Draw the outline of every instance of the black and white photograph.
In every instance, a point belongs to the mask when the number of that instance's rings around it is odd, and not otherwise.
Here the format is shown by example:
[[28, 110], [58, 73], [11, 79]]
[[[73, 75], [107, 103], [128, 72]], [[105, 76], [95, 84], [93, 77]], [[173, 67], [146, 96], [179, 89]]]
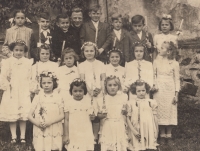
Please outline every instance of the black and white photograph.
[[200, 37], [200, 0], [0, 0], [0, 151], [200, 151]]

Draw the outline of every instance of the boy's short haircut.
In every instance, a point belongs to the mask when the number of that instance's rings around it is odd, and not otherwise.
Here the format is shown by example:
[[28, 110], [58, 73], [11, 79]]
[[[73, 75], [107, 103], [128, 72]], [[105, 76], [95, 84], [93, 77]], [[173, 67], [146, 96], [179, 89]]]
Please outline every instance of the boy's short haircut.
[[133, 24], [137, 24], [141, 22], [142, 20], [142, 24], [145, 25], [145, 18], [141, 15], [136, 15], [132, 17], [131, 20], [132, 25]]
[[122, 19], [122, 15], [120, 14], [113, 14], [111, 18], [112, 21], [117, 20], [120, 18]]
[[93, 5], [92, 4], [89, 8], [89, 12], [93, 11], [96, 12], [99, 10], [102, 10], [101, 6], [97, 4]]
[[60, 18], [65, 19], [67, 19], [68, 18], [69, 20], [69, 16], [66, 14], [59, 14], [56, 18], [56, 22], [58, 23]]
[[50, 14], [48, 12], [44, 12], [40, 14], [39, 17], [39, 18], [43, 18], [47, 20], [51, 20]]

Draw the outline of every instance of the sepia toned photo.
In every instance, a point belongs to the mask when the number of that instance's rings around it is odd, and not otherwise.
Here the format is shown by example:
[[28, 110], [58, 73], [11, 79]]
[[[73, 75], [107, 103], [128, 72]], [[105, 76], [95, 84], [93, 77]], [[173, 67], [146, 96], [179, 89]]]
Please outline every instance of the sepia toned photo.
[[0, 0], [0, 151], [200, 151], [200, 145], [200, 91], [199, 87], [200, 83], [200, 0], [195, 0]]

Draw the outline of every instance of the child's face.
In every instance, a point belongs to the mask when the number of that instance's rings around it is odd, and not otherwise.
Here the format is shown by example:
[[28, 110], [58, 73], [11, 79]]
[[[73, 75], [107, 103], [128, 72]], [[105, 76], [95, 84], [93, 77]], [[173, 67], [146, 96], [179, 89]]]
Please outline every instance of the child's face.
[[109, 95], [114, 96], [116, 95], [118, 90], [119, 90], [119, 86], [118, 85], [115, 81], [114, 79], [110, 80], [109, 80], [106, 85], [107, 90]]
[[112, 54], [111, 52], [109, 59], [110, 63], [114, 66], [118, 66], [120, 61], [120, 55], [117, 53], [113, 52]]
[[133, 29], [137, 34], [141, 32], [144, 26], [144, 25], [141, 20], [138, 24], [132, 24], [132, 27]]
[[50, 24], [50, 20], [44, 19], [45, 18], [40, 18], [39, 22], [41, 26], [41, 29], [45, 30], [49, 29]]
[[69, 18], [60, 18], [57, 24], [57, 26], [61, 28], [63, 32], [67, 32], [70, 25], [70, 23]]
[[68, 67], [73, 67], [75, 60], [73, 55], [69, 53], [67, 53], [66, 55], [65, 53], [64, 59], [65, 65]]
[[41, 62], [45, 62], [49, 61], [50, 55], [50, 51], [49, 53], [50, 50], [41, 49], [40, 54], [40, 60]]
[[112, 23], [113, 26], [115, 30], [120, 30], [122, 27], [122, 18], [118, 18], [118, 20], [114, 20]]
[[102, 13], [101, 14], [101, 10], [100, 10], [96, 11], [97, 12], [93, 11], [89, 12], [89, 15], [92, 21], [97, 22], [100, 20], [100, 17]]
[[93, 60], [95, 56], [95, 50], [93, 46], [85, 46], [84, 49], [84, 55], [87, 60]]
[[16, 45], [13, 50], [13, 56], [18, 59], [22, 58], [24, 56], [25, 52], [24, 51], [25, 47], [22, 45]]
[[51, 77], [42, 77], [42, 88], [43, 88], [45, 93], [49, 93], [53, 91], [53, 81]]
[[135, 48], [134, 52], [136, 60], [142, 60], [144, 55], [144, 47], [142, 46], [139, 46], [135, 47]]
[[73, 86], [72, 93], [73, 98], [76, 100], [81, 100], [83, 98], [84, 94], [84, 89], [80, 86], [76, 87], [78, 86]]
[[23, 26], [25, 22], [26, 18], [25, 20], [25, 14], [24, 14], [20, 12], [18, 12], [14, 18], [14, 20], [16, 24], [16, 25], [21, 26]]
[[161, 29], [163, 33], [168, 34], [170, 30], [171, 27], [170, 24], [169, 20], [162, 20], [161, 25]]
[[168, 53], [167, 48], [168, 45], [164, 43], [162, 44], [160, 49], [158, 49], [158, 53], [159, 55], [164, 57], [165, 55], [166, 57]]
[[136, 90], [137, 98], [142, 99], [144, 99], [146, 94], [146, 89], [144, 84], [141, 86], [136, 86]]
[[73, 12], [71, 16], [72, 21], [75, 27], [80, 27], [83, 21], [83, 16], [82, 12]]

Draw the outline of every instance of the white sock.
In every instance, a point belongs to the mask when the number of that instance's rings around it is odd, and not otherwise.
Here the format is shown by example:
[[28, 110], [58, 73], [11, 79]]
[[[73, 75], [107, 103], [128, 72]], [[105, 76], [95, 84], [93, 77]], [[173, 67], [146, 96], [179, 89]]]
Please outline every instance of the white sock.
[[21, 139], [25, 139], [26, 125], [26, 121], [20, 121], [19, 123], [21, 135], [20, 136]]
[[16, 122], [10, 122], [9, 125], [10, 125], [10, 129], [12, 137], [12, 139], [16, 139], [17, 138], [16, 133]]

